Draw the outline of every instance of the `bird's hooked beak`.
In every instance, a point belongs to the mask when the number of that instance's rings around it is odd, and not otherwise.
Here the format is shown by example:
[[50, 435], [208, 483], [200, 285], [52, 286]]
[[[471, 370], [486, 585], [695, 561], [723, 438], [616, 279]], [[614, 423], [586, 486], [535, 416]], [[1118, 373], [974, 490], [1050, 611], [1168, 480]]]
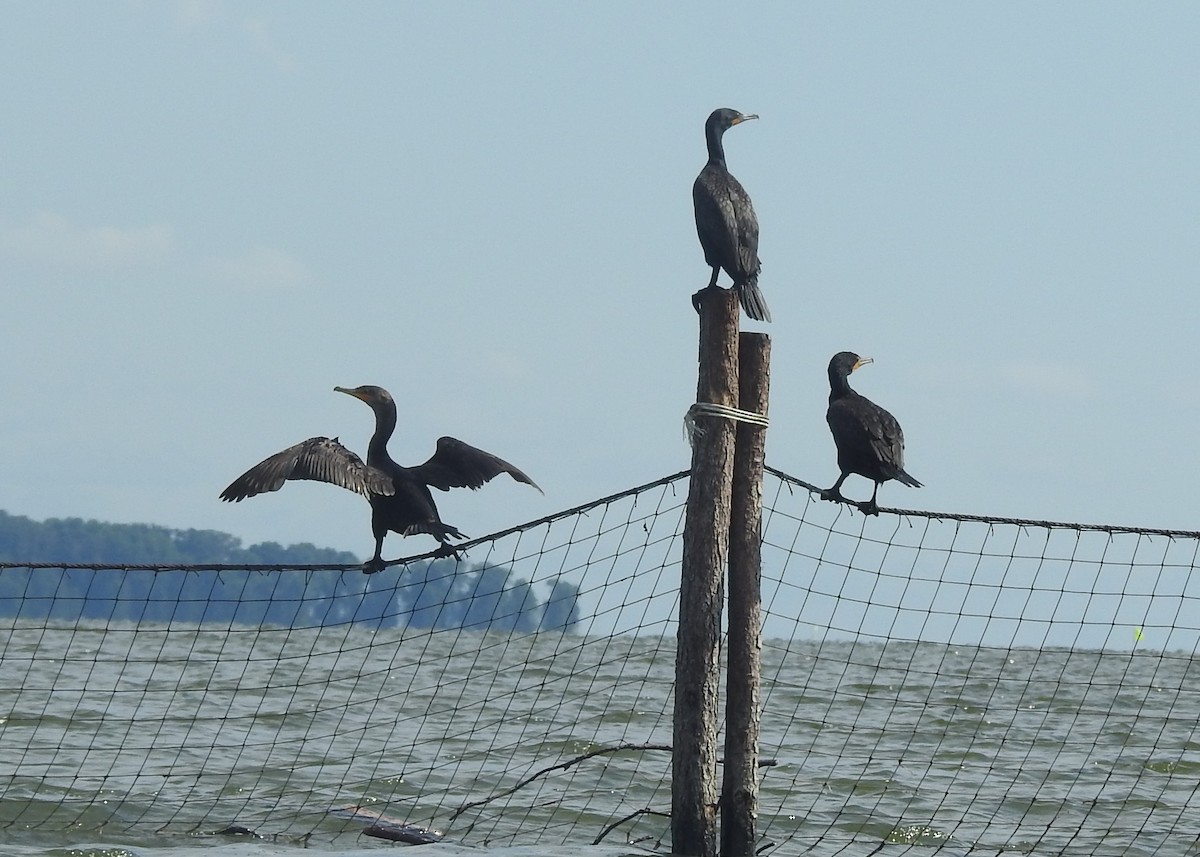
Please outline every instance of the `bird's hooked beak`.
[[854, 371], [860, 368], [865, 365], [873, 362], [873, 358], [869, 357], [860, 357], [854, 365], [850, 371]]
[[749, 120], [754, 120], [759, 118], [758, 114], [741, 114], [732, 121], [731, 125], [736, 125]]
[[334, 390], [357, 398], [365, 402], [367, 400], [364, 394], [358, 389], [345, 388], [340, 386], [335, 386]]

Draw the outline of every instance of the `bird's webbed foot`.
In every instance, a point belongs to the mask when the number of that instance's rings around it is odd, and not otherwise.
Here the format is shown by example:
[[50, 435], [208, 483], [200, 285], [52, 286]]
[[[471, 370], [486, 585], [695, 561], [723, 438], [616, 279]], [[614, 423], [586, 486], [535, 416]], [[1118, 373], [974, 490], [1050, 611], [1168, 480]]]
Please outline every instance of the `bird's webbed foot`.
[[446, 558], [453, 557], [456, 561], [461, 561], [462, 555], [456, 547], [444, 541], [433, 553], [434, 558]]
[[363, 574], [373, 574], [384, 570], [386, 567], [384, 560], [379, 556], [374, 557], [363, 564]]
[[843, 503], [849, 502], [841, 493], [839, 489], [836, 486], [831, 488], [822, 490], [820, 493], [820, 499], [826, 501], [838, 502]]

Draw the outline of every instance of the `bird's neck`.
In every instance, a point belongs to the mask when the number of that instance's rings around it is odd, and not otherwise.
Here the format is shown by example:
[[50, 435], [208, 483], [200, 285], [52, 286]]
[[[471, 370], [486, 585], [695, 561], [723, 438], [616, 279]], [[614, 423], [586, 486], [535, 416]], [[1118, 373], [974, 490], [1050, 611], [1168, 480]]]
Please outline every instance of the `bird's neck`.
[[373, 466], [378, 466], [391, 462], [387, 449], [387, 445], [395, 429], [397, 422], [397, 415], [394, 405], [390, 407], [379, 407], [376, 411], [376, 430], [370, 441], [368, 448], [367, 463]]
[[830, 372], [829, 380], [830, 384], [830, 392], [829, 401], [832, 402], [844, 397], [853, 393], [849, 385], [847, 376]]
[[724, 150], [723, 149], [723, 131], [715, 128], [708, 128], [706, 131], [706, 137], [708, 153], [708, 164], [726, 167]]

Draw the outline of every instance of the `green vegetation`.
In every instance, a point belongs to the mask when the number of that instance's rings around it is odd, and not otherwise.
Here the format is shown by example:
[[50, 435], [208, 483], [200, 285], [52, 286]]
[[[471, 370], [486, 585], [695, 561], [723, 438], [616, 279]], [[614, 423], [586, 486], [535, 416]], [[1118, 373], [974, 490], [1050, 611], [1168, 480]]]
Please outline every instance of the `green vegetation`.
[[117, 565], [140, 564], [247, 564], [352, 564], [358, 561], [352, 553], [317, 547], [307, 543], [284, 547], [271, 541], [242, 548], [240, 539], [228, 534], [211, 530], [176, 530], [149, 524], [115, 524], [77, 518], [49, 519], [40, 522], [0, 511], [0, 560], [13, 562], [112, 563]]
[[[355, 555], [305, 544], [284, 547], [270, 542], [243, 548], [238, 538], [217, 531], [173, 530], [159, 526], [114, 524], [76, 519], [52, 519], [41, 522], [0, 512], [0, 561], [75, 564], [113, 564], [113, 568], [0, 569], [0, 616], [72, 621], [82, 618], [112, 621], [247, 624], [306, 627], [354, 623], [378, 627], [463, 628], [526, 631], [571, 629], [579, 620], [578, 587], [562, 579], [554, 581], [545, 604], [539, 601], [532, 585], [501, 566], [462, 567], [452, 560], [427, 561], [369, 576], [362, 574]], [[124, 569], [120, 566], [145, 564], [168, 566], [223, 565], [348, 565], [348, 570], [288, 570]]]

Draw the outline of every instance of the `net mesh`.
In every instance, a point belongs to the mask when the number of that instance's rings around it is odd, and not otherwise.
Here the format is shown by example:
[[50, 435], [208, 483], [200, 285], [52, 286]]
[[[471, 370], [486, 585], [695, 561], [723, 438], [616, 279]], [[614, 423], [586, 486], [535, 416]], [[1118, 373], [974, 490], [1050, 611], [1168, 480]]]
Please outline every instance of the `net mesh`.
[[[668, 848], [675, 624], [687, 473], [681, 473], [474, 543], [463, 560], [416, 561], [367, 577], [356, 567], [176, 568], [0, 565], [0, 681], [7, 691], [0, 724], [0, 832], [102, 830], [136, 834], [245, 832], [300, 842], [367, 835], [417, 842], [434, 830], [467, 844], [524, 845], [613, 842]], [[1194, 848], [1200, 749], [1195, 727], [1200, 700], [1198, 584], [1191, 584], [1200, 534], [884, 510], [877, 518], [818, 499], [813, 486], [771, 469], [764, 485], [761, 851], [838, 854], [954, 845], [960, 853], [1187, 853]]]

